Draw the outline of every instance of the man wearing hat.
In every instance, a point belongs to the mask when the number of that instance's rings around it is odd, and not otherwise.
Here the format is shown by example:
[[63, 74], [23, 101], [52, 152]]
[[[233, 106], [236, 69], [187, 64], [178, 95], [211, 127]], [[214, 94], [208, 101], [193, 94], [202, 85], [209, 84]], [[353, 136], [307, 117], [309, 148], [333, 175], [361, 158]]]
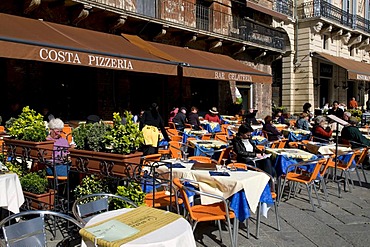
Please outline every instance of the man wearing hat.
[[173, 121], [175, 125], [177, 130], [182, 131], [183, 131], [185, 127], [185, 123], [187, 122], [186, 115], [186, 109], [185, 107], [181, 107], [180, 110], [173, 119]]
[[343, 140], [346, 140], [350, 142], [351, 146], [353, 149], [358, 148], [362, 148], [368, 146], [370, 146], [370, 140], [365, 137], [360, 131], [357, 126], [358, 122], [357, 118], [355, 117], [350, 117], [349, 121], [348, 119], [349, 124], [342, 129], [341, 136]]
[[206, 114], [204, 118], [206, 120], [210, 122], [216, 122], [220, 124], [221, 124], [221, 121], [218, 115], [218, 112], [216, 107], [212, 107], [209, 111], [210, 112]]

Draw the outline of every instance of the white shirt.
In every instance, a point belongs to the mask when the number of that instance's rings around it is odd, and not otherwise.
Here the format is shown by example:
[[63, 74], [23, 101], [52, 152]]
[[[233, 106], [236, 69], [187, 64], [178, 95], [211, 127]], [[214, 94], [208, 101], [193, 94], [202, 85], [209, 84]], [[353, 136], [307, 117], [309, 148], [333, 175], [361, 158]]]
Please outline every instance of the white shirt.
[[249, 141], [248, 139], [243, 139], [242, 141], [247, 152], [253, 152], [253, 146]]

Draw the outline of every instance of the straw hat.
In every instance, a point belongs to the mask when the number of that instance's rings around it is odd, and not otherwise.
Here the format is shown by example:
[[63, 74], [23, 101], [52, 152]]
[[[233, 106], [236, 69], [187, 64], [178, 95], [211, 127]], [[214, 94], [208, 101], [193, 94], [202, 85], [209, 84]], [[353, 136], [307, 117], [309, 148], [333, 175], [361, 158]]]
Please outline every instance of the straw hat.
[[213, 114], [218, 114], [217, 108], [216, 107], [213, 107], [208, 111]]

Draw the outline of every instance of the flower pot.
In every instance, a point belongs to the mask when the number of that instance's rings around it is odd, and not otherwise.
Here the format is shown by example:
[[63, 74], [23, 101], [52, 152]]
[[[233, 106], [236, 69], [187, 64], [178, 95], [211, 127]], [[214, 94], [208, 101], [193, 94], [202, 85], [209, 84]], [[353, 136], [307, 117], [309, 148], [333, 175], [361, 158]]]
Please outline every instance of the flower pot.
[[42, 194], [36, 194], [24, 191], [23, 192], [24, 196], [26, 200], [27, 209], [40, 210], [49, 210], [53, 209], [54, 205], [55, 190], [50, 189], [49, 192]]
[[130, 154], [118, 154], [81, 150], [70, 148], [69, 150], [72, 163], [72, 168], [81, 172], [96, 173], [105, 175], [109, 176], [130, 177], [134, 174], [137, 168], [140, 163], [140, 160], [143, 154], [142, 152], [137, 152]]
[[9, 156], [21, 156], [27, 159], [42, 160], [47, 159], [51, 159], [52, 157], [53, 149], [54, 145], [54, 141], [52, 140], [40, 142], [36, 142], [20, 140], [12, 139], [8, 138], [4, 138], [4, 142], [6, 147], [7, 147], [7, 152]]

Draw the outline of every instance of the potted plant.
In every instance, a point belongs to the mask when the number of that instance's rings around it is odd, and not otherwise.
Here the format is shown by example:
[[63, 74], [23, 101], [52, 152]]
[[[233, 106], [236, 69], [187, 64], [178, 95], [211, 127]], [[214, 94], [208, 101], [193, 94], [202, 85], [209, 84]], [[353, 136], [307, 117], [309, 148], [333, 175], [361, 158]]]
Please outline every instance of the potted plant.
[[13, 157], [16, 155], [21, 155], [27, 158], [37, 159], [42, 158], [51, 158], [54, 142], [55, 141], [46, 141], [47, 134], [47, 130], [45, 124], [43, 120], [43, 116], [27, 106], [23, 108], [23, 109], [21, 114], [16, 118], [7, 124], [7, 131], [12, 138], [4, 138], [4, 142], [8, 149], [8, 153]]
[[[133, 181], [134, 182], [130, 182], [127, 186], [119, 186], [118, 185], [116, 194], [125, 197], [133, 202], [137, 205], [139, 206], [144, 205], [145, 197], [146, 195], [142, 190], [139, 184]], [[133, 207], [129, 204], [123, 201], [119, 200], [115, 200], [114, 203], [114, 209], [125, 208], [130, 208]]]
[[126, 164], [139, 164], [143, 152], [137, 152], [137, 150], [143, 142], [143, 136], [137, 125], [132, 120], [133, 116], [128, 112], [126, 110], [125, 115], [127, 121], [125, 125], [122, 124], [122, 119], [118, 113], [113, 113], [113, 127], [111, 127], [102, 123], [86, 124], [81, 125], [73, 130], [72, 134], [77, 147], [69, 150], [72, 163], [72, 167], [84, 172], [89, 172], [102, 173], [105, 175], [131, 176], [134, 167]]
[[21, 177], [20, 176], [20, 181], [23, 191], [26, 200], [29, 207], [36, 210], [39, 209], [44, 209], [49, 210], [53, 208], [54, 202], [55, 191], [51, 189], [48, 189], [48, 182], [46, 177], [42, 174], [37, 173], [33, 172], [34, 173], [29, 173]]

